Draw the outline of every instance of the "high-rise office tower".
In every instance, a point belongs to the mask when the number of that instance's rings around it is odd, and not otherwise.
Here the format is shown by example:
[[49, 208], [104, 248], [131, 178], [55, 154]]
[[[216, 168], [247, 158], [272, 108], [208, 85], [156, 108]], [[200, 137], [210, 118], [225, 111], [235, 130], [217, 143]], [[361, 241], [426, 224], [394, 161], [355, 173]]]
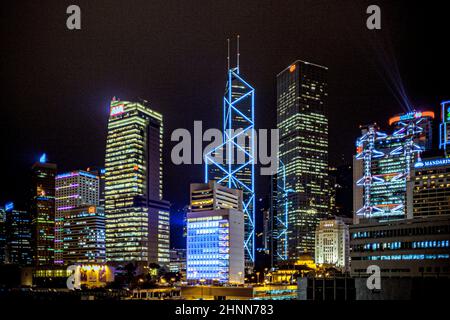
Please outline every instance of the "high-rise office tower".
[[95, 166], [96, 167], [89, 167], [85, 170], [88, 172], [99, 177], [99, 206], [103, 207], [104, 209], [105, 201], [105, 170], [103, 167], [99, 167]]
[[[314, 233], [319, 220], [329, 215], [328, 144], [328, 120], [325, 105], [327, 97], [327, 68], [322, 66], [297, 60], [277, 75], [277, 127], [279, 131], [279, 159], [281, 163], [278, 179], [285, 179], [285, 183], [277, 183], [280, 195], [287, 195], [281, 206], [288, 205], [287, 216], [275, 219], [278, 225], [277, 258], [279, 263], [285, 260], [295, 260], [306, 251], [313, 255], [315, 246]], [[286, 211], [280, 208], [278, 215]]]
[[170, 205], [169, 201], [149, 199], [148, 203], [149, 221], [149, 261], [157, 263], [169, 267], [170, 261]]
[[450, 217], [450, 159], [446, 158], [431, 158], [427, 159], [422, 159], [414, 164], [414, 167], [411, 171], [411, 176], [407, 184], [407, 214], [408, 218], [417, 217], [425, 217], [429, 216], [446, 215]]
[[210, 283], [216, 282], [223, 283], [244, 283], [244, 216], [242, 210], [242, 191], [221, 186], [216, 181], [211, 181], [207, 184], [191, 184], [191, 210], [187, 216], [187, 280], [192, 283], [203, 281]]
[[381, 268], [381, 277], [425, 277], [430, 276], [449, 277], [450, 208], [447, 199], [450, 193], [448, 186], [450, 181], [450, 158], [436, 158], [422, 159], [421, 153], [432, 145], [428, 141], [434, 113], [430, 111], [412, 112], [391, 118], [389, 123], [394, 126], [392, 134], [381, 133], [375, 125], [364, 127], [362, 137], [357, 140], [357, 154], [354, 161], [354, 225], [350, 226], [351, 242], [351, 271], [355, 277], [365, 273], [369, 266], [376, 265]]
[[[144, 103], [121, 101], [113, 99], [111, 103], [106, 149], [105, 168], [105, 204], [106, 226], [106, 251], [107, 261], [116, 262], [124, 262], [135, 261], [144, 264], [153, 262], [162, 264], [169, 261], [169, 256], [168, 203], [162, 200], [162, 152], [163, 120], [162, 115], [152, 110]], [[159, 248], [164, 255], [159, 259], [155, 248]], [[164, 232], [160, 238], [158, 232]]]
[[0, 209], [0, 216], [3, 216], [4, 228], [4, 254], [5, 252], [4, 261], [5, 263], [21, 265], [23, 266], [32, 264], [31, 241], [31, 218], [29, 212], [15, 209], [13, 203], [8, 203], [4, 209]]
[[254, 166], [255, 162], [253, 153], [255, 149], [254, 116], [254, 108], [255, 90], [243, 77], [240, 73], [239, 60], [239, 51], [237, 57], [237, 67], [231, 68], [229, 63], [223, 107], [223, 144], [206, 154], [205, 159], [205, 182], [215, 180], [229, 188], [239, 189], [243, 191], [243, 209], [245, 221], [245, 238], [244, 242], [247, 271], [253, 270], [255, 258], [255, 207]]
[[99, 177], [86, 171], [79, 170], [56, 175], [56, 201], [55, 230], [55, 264], [63, 264], [64, 234], [65, 216], [65, 212], [83, 206], [99, 206]]
[[104, 263], [106, 259], [105, 252], [105, 217], [103, 208], [98, 206], [88, 206], [84, 205], [68, 209], [63, 212], [63, 219], [64, 223], [62, 228], [61, 235], [64, 240], [61, 247], [61, 259], [65, 264], [78, 263]]
[[393, 128], [392, 134], [387, 134], [379, 130], [377, 126], [373, 125], [362, 127], [362, 135], [356, 142], [357, 149], [354, 161], [354, 212], [354, 222], [358, 223], [360, 218], [393, 218], [397, 219], [406, 217], [406, 185], [411, 176], [411, 170], [423, 151], [429, 150], [432, 124], [434, 113], [430, 111], [423, 112], [412, 112], [396, 116], [390, 119], [389, 123]]
[[48, 163], [44, 153], [39, 161], [32, 166], [31, 189], [32, 194], [30, 211], [31, 213], [32, 240], [33, 263], [38, 266], [52, 265], [54, 261], [54, 253], [55, 199], [55, 179], [57, 168], [56, 164]]

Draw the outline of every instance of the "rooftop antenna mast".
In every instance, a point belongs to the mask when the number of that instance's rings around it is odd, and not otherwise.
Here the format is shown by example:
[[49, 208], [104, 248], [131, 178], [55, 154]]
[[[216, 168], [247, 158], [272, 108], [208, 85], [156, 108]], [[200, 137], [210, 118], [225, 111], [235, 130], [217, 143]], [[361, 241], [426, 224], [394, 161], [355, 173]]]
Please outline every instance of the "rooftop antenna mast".
[[239, 60], [240, 56], [239, 45], [240, 35], [237, 35], [237, 72], [239, 75]]
[[228, 37], [227, 42], [227, 48], [228, 46], [227, 51], [228, 49], [227, 54], [227, 64], [228, 68], [227, 71], [230, 70], [230, 40]]

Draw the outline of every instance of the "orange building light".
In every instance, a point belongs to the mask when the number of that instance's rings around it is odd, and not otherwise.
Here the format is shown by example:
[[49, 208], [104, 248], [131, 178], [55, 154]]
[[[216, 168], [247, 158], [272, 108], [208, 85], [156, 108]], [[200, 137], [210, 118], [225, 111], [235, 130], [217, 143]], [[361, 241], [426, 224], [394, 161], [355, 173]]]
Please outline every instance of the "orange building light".
[[390, 118], [389, 121], [389, 125], [391, 125], [397, 122], [404, 120], [410, 120], [425, 117], [429, 117], [433, 119], [435, 118], [435, 113], [432, 111], [425, 111], [423, 112], [413, 112], [402, 115], [398, 115]]

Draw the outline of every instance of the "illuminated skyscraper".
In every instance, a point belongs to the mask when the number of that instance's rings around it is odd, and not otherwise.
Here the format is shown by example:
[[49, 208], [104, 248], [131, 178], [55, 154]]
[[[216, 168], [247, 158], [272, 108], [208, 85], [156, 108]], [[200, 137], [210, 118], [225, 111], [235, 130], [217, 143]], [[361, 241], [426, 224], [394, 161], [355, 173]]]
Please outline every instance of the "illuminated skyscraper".
[[29, 212], [21, 210], [16, 210], [13, 203], [8, 203], [4, 209], [0, 209], [0, 216], [3, 214], [4, 219], [5, 263], [21, 265], [32, 265], [31, 240], [31, 220]]
[[422, 159], [420, 154], [430, 148], [432, 122], [435, 116], [433, 111], [412, 112], [395, 116], [388, 121], [394, 131], [387, 134], [379, 131], [378, 127], [374, 125], [363, 127], [362, 135], [357, 141], [357, 150], [354, 162], [354, 225], [350, 227], [351, 241], [351, 271], [355, 277], [365, 272], [370, 265], [378, 265], [381, 269], [381, 277], [425, 277], [430, 276], [449, 277], [449, 241], [450, 237], [449, 218], [450, 209], [448, 205], [450, 170], [449, 166], [450, 160], [445, 158]]
[[191, 210], [187, 215], [187, 281], [194, 282], [205, 281], [209, 283], [217, 282], [224, 283], [244, 283], [244, 216], [242, 210], [242, 191], [221, 186], [216, 181], [211, 181], [207, 184], [191, 184]]
[[35, 163], [32, 167], [32, 177], [31, 181], [32, 185], [31, 212], [32, 240], [33, 263], [38, 266], [52, 265], [54, 261], [54, 248], [55, 204], [55, 179], [57, 168], [56, 164], [47, 163], [45, 154], [41, 156], [40, 161]]
[[151, 262], [164, 264], [169, 262], [169, 204], [162, 200], [162, 154], [163, 120], [162, 115], [152, 110], [143, 103], [123, 101], [113, 99], [111, 103], [106, 150], [105, 167], [105, 203], [106, 225], [106, 251], [107, 261], [116, 262], [123, 262], [136, 261], [145, 264]]
[[411, 177], [407, 184], [407, 214], [408, 218], [417, 217], [424, 217], [440, 215], [446, 215], [450, 216], [450, 159], [446, 158], [431, 158], [427, 159], [422, 159], [414, 164], [414, 169], [411, 170]]
[[[298, 60], [277, 75], [277, 127], [279, 131], [279, 159], [283, 165], [283, 173], [278, 175], [278, 193], [287, 197], [279, 203], [283, 208], [278, 210], [278, 215], [288, 212], [286, 217], [280, 217], [276, 219], [278, 231], [277, 248], [276, 255], [279, 263], [285, 260], [295, 260], [306, 251], [313, 255], [315, 246], [314, 234], [320, 219], [325, 217], [329, 214], [328, 145], [328, 122], [325, 105], [327, 94], [327, 68], [322, 66]], [[284, 208], [287, 203], [288, 209]]]
[[65, 264], [80, 263], [104, 263], [106, 258], [105, 255], [105, 215], [102, 207], [93, 206], [80, 206], [62, 211], [62, 219], [63, 223], [61, 233], [63, 240], [61, 248], [61, 258]]
[[99, 206], [103, 207], [104, 209], [105, 201], [105, 169], [102, 167], [93, 166], [95, 167], [89, 167], [85, 170], [88, 172], [99, 177]]
[[157, 263], [169, 267], [170, 261], [170, 204], [168, 201], [160, 200], [155, 200], [149, 199], [148, 203], [149, 221], [149, 261]]
[[354, 222], [359, 223], [359, 218], [393, 218], [397, 219], [406, 217], [406, 185], [411, 176], [411, 170], [414, 164], [420, 157], [421, 152], [428, 150], [431, 146], [431, 130], [434, 113], [430, 111], [424, 112], [412, 112], [391, 118], [389, 123], [393, 128], [393, 133], [389, 135], [380, 131], [374, 124], [362, 128], [362, 135], [357, 141], [357, 150], [354, 162], [354, 212]]
[[239, 52], [238, 54], [237, 67], [233, 68], [229, 68], [223, 106], [223, 144], [208, 153], [205, 157], [205, 182], [211, 180], [215, 180], [229, 188], [239, 189], [243, 191], [243, 209], [245, 221], [245, 238], [244, 242], [247, 270], [251, 270], [254, 266], [255, 256], [255, 216], [254, 157], [253, 153], [255, 140], [254, 131], [254, 109], [255, 89], [247, 82], [246, 82], [240, 73], [239, 64]]
[[85, 171], [79, 170], [56, 175], [56, 205], [55, 228], [55, 264], [63, 264], [64, 262], [63, 258], [64, 238], [65, 212], [83, 206], [99, 206], [99, 177], [96, 175]]

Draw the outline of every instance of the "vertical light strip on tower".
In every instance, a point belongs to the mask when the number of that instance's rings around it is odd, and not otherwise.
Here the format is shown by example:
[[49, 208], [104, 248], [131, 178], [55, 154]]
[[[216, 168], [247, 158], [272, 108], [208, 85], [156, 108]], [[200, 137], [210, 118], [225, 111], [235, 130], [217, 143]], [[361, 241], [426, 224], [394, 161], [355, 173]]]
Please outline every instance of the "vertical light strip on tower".
[[282, 261], [286, 261], [289, 257], [288, 247], [289, 209], [289, 199], [288, 194], [294, 190], [290, 189], [287, 189], [286, 182], [286, 168], [283, 162], [280, 159], [279, 163], [279, 167], [277, 177], [283, 177], [280, 179], [277, 178], [277, 191], [278, 189], [276, 204], [278, 208], [276, 217], [275, 218], [276, 228], [278, 232], [276, 236], [277, 242], [276, 257]]
[[[208, 183], [209, 178], [214, 179], [230, 188], [235, 188], [243, 191], [243, 208], [245, 220], [245, 234], [244, 243], [247, 265], [253, 265], [255, 258], [255, 202], [254, 179], [254, 155], [253, 155], [255, 136], [254, 135], [254, 88], [245, 81], [239, 74], [239, 65], [235, 68], [228, 69], [228, 78], [226, 91], [224, 96], [223, 115], [224, 140], [222, 144], [209, 152], [205, 156], [205, 183]], [[245, 158], [243, 163], [235, 161], [235, 155], [234, 150], [236, 150]], [[226, 161], [218, 161], [223, 158], [223, 151], [226, 151]], [[216, 176], [210, 177], [209, 168]], [[245, 141], [245, 146], [242, 145], [242, 141]]]

